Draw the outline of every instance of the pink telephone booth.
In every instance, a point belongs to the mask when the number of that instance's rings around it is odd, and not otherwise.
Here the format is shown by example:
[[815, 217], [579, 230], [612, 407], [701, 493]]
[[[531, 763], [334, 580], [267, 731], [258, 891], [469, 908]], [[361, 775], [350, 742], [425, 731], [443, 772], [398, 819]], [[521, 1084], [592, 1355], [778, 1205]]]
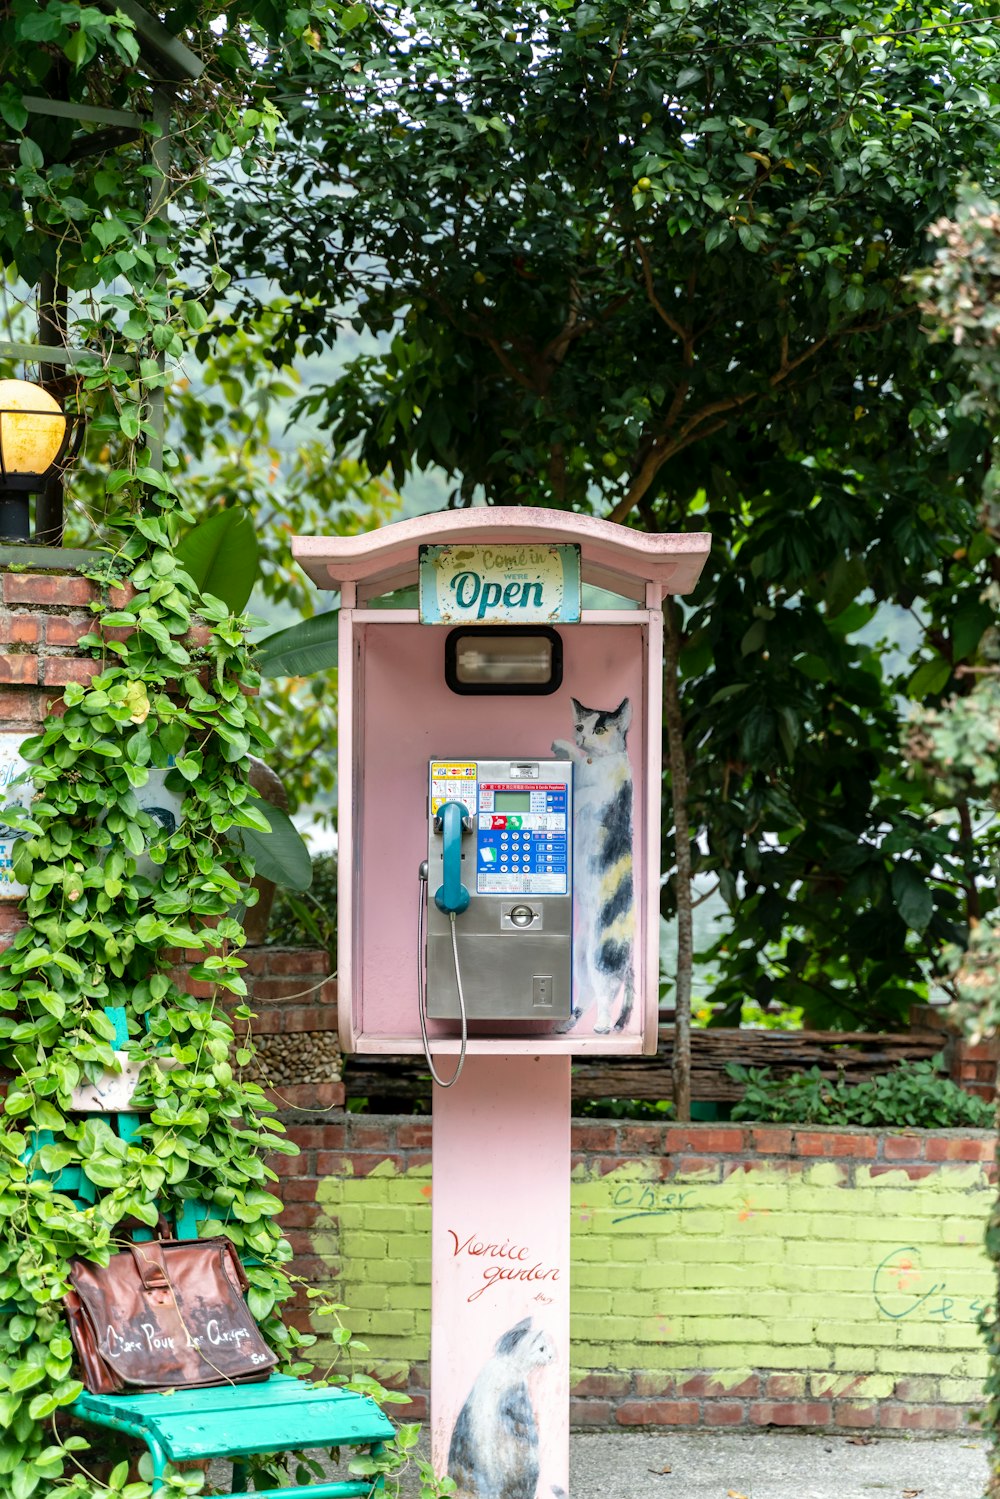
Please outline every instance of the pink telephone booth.
[[339, 977], [341, 1042], [346, 1053], [425, 1053], [434, 1079], [432, 1280], [432, 1437], [435, 1468], [454, 1477], [460, 1496], [568, 1492], [568, 1334], [570, 1061], [574, 1053], [651, 1054], [656, 1049], [659, 969], [662, 600], [693, 589], [710, 548], [707, 534], [650, 536], [605, 521], [547, 510], [510, 507], [441, 513], [400, 522], [361, 537], [296, 537], [293, 553], [318, 587], [341, 592], [339, 691]]

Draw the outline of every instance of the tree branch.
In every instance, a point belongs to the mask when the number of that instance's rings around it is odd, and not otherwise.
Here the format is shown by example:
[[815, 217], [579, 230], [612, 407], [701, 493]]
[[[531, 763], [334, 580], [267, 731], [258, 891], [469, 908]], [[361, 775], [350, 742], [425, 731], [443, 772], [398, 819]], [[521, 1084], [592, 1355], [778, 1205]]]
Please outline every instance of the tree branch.
[[626, 18], [619, 41], [617, 52], [604, 92], [604, 97], [609, 97], [613, 89], [616, 73], [623, 54], [632, 20], [632, 14], [630, 10]]
[[663, 322], [681, 340], [685, 353], [685, 364], [690, 365], [693, 361], [692, 330], [687, 329], [668, 313], [656, 294], [653, 281], [652, 270], [648, 252], [642, 241], [637, 238], [635, 244], [643, 267], [643, 278], [649, 302]]
[[566, 466], [565, 443], [559, 442], [553, 444], [549, 464], [549, 474], [554, 496], [561, 502], [565, 499], [566, 481]]
[[539, 394], [536, 383], [511, 360], [504, 350], [499, 340], [494, 336], [484, 332], [478, 335], [490, 348], [504, 372], [517, 384], [535, 394]]
[[688, 816], [689, 781], [683, 741], [684, 729], [680, 690], [680, 663], [681, 633], [676, 600], [668, 594], [664, 601], [665, 662], [664, 686], [664, 718], [667, 731], [671, 796], [675, 836], [677, 935], [677, 965], [675, 977], [675, 1031], [673, 1065], [673, 1093], [678, 1120], [690, 1120], [691, 1096], [691, 1044], [690, 1033], [693, 962], [692, 875], [690, 826]]
[[621, 523], [646, 491], [661, 466], [685, 448], [712, 435], [726, 426], [729, 419], [728, 412], [704, 430], [683, 438], [679, 437], [671, 443], [664, 443], [661, 438], [655, 440], [627, 492], [614, 508], [608, 519]]
[[571, 308], [563, 327], [557, 335], [544, 346], [541, 357], [544, 362], [552, 366], [561, 362], [573, 342], [610, 320], [617, 312], [631, 300], [631, 294], [624, 294], [614, 299], [600, 314], [588, 317], [578, 315], [576, 302], [571, 301]]
[[[613, 509], [609, 518], [617, 523], [623, 521], [652, 482], [661, 466], [684, 448], [711, 435], [726, 425], [732, 412], [751, 402], [758, 401], [765, 392], [753, 391], [740, 395], [723, 398], [708, 404], [692, 415], [674, 439], [667, 441], [662, 433], [654, 440], [642, 464], [634, 476], [627, 492]], [[789, 361], [786, 340], [782, 344], [782, 358], [778, 368], [768, 379], [768, 389], [775, 389], [793, 372], [817, 354], [829, 341], [829, 335], [825, 335]], [[698, 431], [707, 420], [712, 424]], [[718, 421], [711, 421], [712, 417], [723, 417]]]

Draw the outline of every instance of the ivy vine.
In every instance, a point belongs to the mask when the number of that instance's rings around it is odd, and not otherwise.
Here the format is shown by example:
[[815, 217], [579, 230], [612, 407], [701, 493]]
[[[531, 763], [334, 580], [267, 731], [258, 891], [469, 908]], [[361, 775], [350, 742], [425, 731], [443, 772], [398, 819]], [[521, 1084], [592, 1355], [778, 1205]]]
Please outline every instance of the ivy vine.
[[[0, 1499], [146, 1499], [149, 1475], [112, 1439], [98, 1467], [93, 1432], [74, 1425], [69, 1409], [80, 1391], [62, 1307], [70, 1258], [105, 1259], [133, 1229], [199, 1206], [201, 1235], [228, 1234], [248, 1265], [250, 1307], [288, 1372], [310, 1372], [302, 1350], [312, 1340], [281, 1321], [293, 1282], [270, 1155], [295, 1151], [252, 1075], [252, 1013], [246, 1002], [241, 914], [254, 870], [239, 834], [269, 828], [246, 778], [247, 755], [269, 748], [254, 695], [257, 679], [243, 619], [198, 585], [176, 552], [195, 516], [186, 503], [192, 480], [168, 445], [161, 457], [156, 393], [179, 379], [181, 359], [211, 335], [201, 295], [178, 272], [178, 250], [187, 232], [211, 243], [213, 206], [224, 196], [230, 159], [247, 176], [273, 145], [281, 117], [259, 88], [253, 59], [260, 47], [278, 47], [290, 61], [314, 43], [309, 21], [337, 31], [328, 5], [289, 6], [249, 3], [240, 28], [217, 32], [227, 7], [211, 0], [182, 6], [186, 40], [207, 62], [203, 76], [173, 93], [169, 164], [165, 170], [134, 18], [83, 0], [15, 0], [0, 17], [0, 158], [11, 190], [0, 198], [0, 310], [7, 338], [30, 338], [31, 289], [44, 278], [59, 290], [68, 343], [81, 352], [61, 395], [88, 411], [87, 449], [68, 497], [67, 536], [98, 548], [102, 561], [85, 573], [99, 585], [92, 629], [79, 649], [100, 668], [89, 684], [70, 684], [40, 733], [22, 747], [33, 788], [29, 806], [0, 811], [19, 831], [14, 876], [26, 885], [24, 928], [0, 956], [0, 1064], [9, 1078], [0, 1132]], [[111, 1117], [74, 1110], [73, 1089], [120, 1067], [122, 1049], [139, 1072], [135, 1132], [118, 1133]], [[386, 1400], [394, 1398], [354, 1367], [355, 1343], [333, 1304], [338, 1365], [326, 1375]], [[176, 827], [166, 828], [141, 807], [138, 794], [155, 776], [183, 803]], [[123, 139], [90, 121], [95, 107], [139, 114], [137, 140]], [[404, 1426], [379, 1468], [397, 1470], [416, 1441], [417, 1428]], [[195, 1491], [205, 1482], [202, 1473], [172, 1475], [171, 1492]], [[24, 97], [55, 99], [63, 113], [30, 111]], [[229, 274], [215, 264], [212, 289], [224, 292]], [[65, 106], [87, 106], [70, 127]], [[127, 1018], [124, 1044], [110, 1012]]]
[[[221, 604], [199, 596], [171, 553], [172, 516], [138, 515], [115, 560], [126, 565], [133, 595], [121, 610], [105, 614], [81, 644], [104, 657], [90, 686], [68, 685], [64, 707], [21, 752], [30, 763], [34, 796], [28, 811], [5, 813], [25, 834], [15, 845], [15, 876], [29, 887], [23, 904], [28, 923], [0, 958], [0, 1058], [13, 1075], [6, 1100], [1, 1152], [0, 1294], [9, 1315], [0, 1320], [0, 1412], [7, 1438], [0, 1448], [0, 1493], [8, 1480], [15, 1499], [26, 1499], [42, 1481], [63, 1478], [67, 1492], [90, 1492], [90, 1478], [65, 1468], [66, 1445], [49, 1440], [44, 1420], [77, 1396], [61, 1307], [68, 1257], [105, 1258], [129, 1219], [155, 1226], [159, 1212], [176, 1217], [191, 1200], [208, 1206], [205, 1233], [227, 1232], [252, 1264], [250, 1305], [272, 1343], [291, 1361], [300, 1336], [282, 1325], [275, 1309], [291, 1290], [280, 1265], [291, 1256], [273, 1220], [281, 1207], [262, 1153], [291, 1150], [259, 1087], [240, 1076], [251, 1052], [237, 1042], [218, 995], [244, 996], [241, 927], [234, 914], [253, 869], [231, 838], [237, 827], [266, 827], [240, 767], [251, 748], [267, 748], [248, 689], [255, 683], [242, 630]], [[77, 1116], [70, 1107], [73, 1088], [119, 1066], [109, 1008], [127, 1014], [130, 1056], [142, 1063], [139, 1131], [126, 1142], [101, 1115]], [[140, 805], [135, 794], [155, 770], [183, 797], [182, 818], [170, 834]], [[94, 1204], [82, 1210], [57, 1185], [75, 1170], [98, 1190]], [[191, 956], [190, 978], [211, 985], [212, 999], [195, 999], [177, 983], [180, 953]], [[194, 650], [185, 642], [195, 604], [210, 627], [206, 646]], [[235, 1017], [247, 1023], [251, 1012], [241, 1005]]]

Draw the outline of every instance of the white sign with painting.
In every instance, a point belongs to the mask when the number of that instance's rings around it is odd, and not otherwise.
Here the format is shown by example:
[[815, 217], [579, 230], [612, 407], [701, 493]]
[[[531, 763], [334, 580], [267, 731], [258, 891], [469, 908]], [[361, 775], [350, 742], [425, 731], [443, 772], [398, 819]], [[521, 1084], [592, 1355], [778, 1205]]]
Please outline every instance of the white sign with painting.
[[4, 807], [19, 807], [27, 811], [33, 795], [33, 785], [28, 776], [29, 766], [19, 753], [25, 737], [21, 732], [0, 731], [0, 900], [16, 900], [27, 894], [27, 886], [16, 881], [13, 875], [13, 855], [15, 843], [25, 835], [6, 821], [3, 814]]
[[[136, 1109], [133, 1099], [146, 1059], [133, 1058], [125, 1050], [115, 1050], [115, 1056], [120, 1072], [103, 1071], [95, 1082], [86, 1081], [78, 1084], [71, 1094], [70, 1109], [77, 1112], [106, 1113]], [[173, 1057], [162, 1055], [155, 1059], [161, 1069], [166, 1070], [183, 1064]]]

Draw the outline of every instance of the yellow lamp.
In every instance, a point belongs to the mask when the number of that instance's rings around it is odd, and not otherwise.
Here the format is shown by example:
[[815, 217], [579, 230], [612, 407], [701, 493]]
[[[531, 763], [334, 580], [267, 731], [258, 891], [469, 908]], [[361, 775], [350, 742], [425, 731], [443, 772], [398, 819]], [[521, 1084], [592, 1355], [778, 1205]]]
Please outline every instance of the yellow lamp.
[[58, 402], [45, 390], [29, 382], [20, 380], [2, 380], [0, 384], [0, 452], [4, 477], [18, 475], [43, 476], [58, 457], [66, 437], [67, 423]]
[[77, 443], [82, 430], [82, 419], [67, 416], [52, 395], [36, 384], [21, 380], [0, 380], [0, 542], [30, 539], [28, 494], [43, 489], [49, 477], [60, 470], [62, 460], [66, 457], [71, 429], [76, 429]]

